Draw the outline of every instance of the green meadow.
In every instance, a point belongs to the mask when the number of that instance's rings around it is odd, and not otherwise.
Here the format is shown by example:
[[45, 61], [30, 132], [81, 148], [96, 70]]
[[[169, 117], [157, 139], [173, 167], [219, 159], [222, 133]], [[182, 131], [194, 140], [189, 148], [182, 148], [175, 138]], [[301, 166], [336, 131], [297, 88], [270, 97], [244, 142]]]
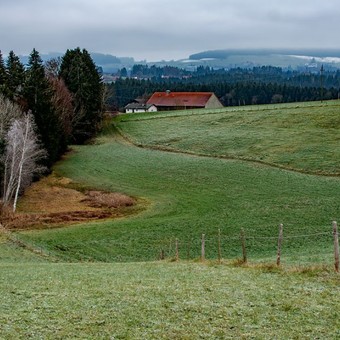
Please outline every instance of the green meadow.
[[185, 114], [186, 111], [165, 113], [158, 116], [153, 115], [123, 116], [118, 125], [131, 140], [137, 144], [155, 148], [174, 150], [195, 154], [216, 157], [241, 159], [260, 162], [271, 165], [308, 173], [331, 175], [339, 175], [340, 163], [339, 131], [340, 127], [340, 101], [329, 101], [321, 103], [302, 103], [275, 105], [249, 106], [238, 108], [221, 109], [213, 111], [196, 110]]
[[[340, 182], [337, 176], [320, 176], [289, 171], [252, 161], [250, 151], [246, 160], [223, 158], [224, 150], [215, 144], [215, 149], [204, 156], [206, 146], [213, 144], [215, 139], [225, 140], [233, 127], [248, 130], [248, 150], [262, 146], [254, 142], [253, 131], [257, 130], [264, 144], [271, 145], [277, 134], [278, 121], [297, 115], [300, 122], [306, 122], [302, 132], [314, 140], [314, 126], [309, 119], [311, 108], [319, 107], [322, 112], [324, 124], [333, 135], [333, 154], [339, 154], [340, 147], [331, 125], [337, 117], [334, 113], [336, 105], [332, 102], [327, 104], [302, 107], [299, 115], [293, 109], [283, 105], [281, 109], [264, 107], [257, 111], [236, 110], [208, 114], [177, 112], [138, 117], [125, 115], [109, 123], [101, 137], [94, 144], [74, 147], [72, 153], [55, 167], [55, 174], [71, 178], [78, 186], [125, 193], [140, 200], [136, 213], [123, 219], [92, 222], [72, 227], [21, 233], [20, 238], [66, 260], [113, 261], [135, 261], [156, 260], [162, 250], [169, 256], [173, 256], [175, 240], [179, 239], [180, 257], [194, 259], [200, 257], [200, 241], [202, 233], [206, 235], [207, 258], [217, 258], [217, 232], [221, 230], [223, 258], [234, 259], [240, 256], [241, 249], [239, 239], [240, 229], [244, 229], [248, 240], [248, 255], [257, 260], [275, 258], [279, 223], [283, 223], [285, 239], [283, 260], [312, 262], [324, 259], [324, 254], [332, 262], [332, 221], [338, 218], [340, 210], [339, 202]], [[339, 169], [339, 158], [335, 157], [329, 160], [322, 154], [315, 151], [312, 160], [320, 166], [317, 171], [337, 173]], [[174, 135], [181, 136], [181, 146], [172, 147], [177, 152], [168, 152], [161, 148], [167, 143], [153, 142], [163, 136], [164, 140], [174, 139]], [[286, 133], [286, 141], [298, 129], [294, 127], [280, 128], [281, 134]], [[277, 158], [282, 145], [265, 153], [270, 159]], [[223, 120], [227, 122], [225, 131], [215, 123]], [[303, 150], [303, 142], [310, 143], [305, 137], [295, 147]], [[320, 148], [328, 148], [328, 140]], [[206, 136], [205, 144], [198, 141]], [[333, 171], [326, 167], [331, 163]], [[189, 129], [185, 137], [181, 134]], [[271, 135], [271, 141], [264, 138]], [[266, 127], [260, 130], [259, 124]], [[116, 125], [122, 135], [117, 133]], [[134, 141], [138, 147], [127, 140]]]
[[160, 339], [292, 339], [307, 339], [311, 338], [336, 339], [340, 336], [339, 307], [339, 276], [326, 271], [286, 272], [256, 268], [243, 268], [220, 265], [206, 265], [195, 263], [171, 263], [167, 262], [129, 263], [120, 264], [114, 263], [1, 263], [0, 291], [1, 295], [0, 334], [1, 339]]
[[[231, 108], [209, 112], [203, 110], [137, 115], [122, 115], [107, 122], [102, 133], [92, 144], [73, 147], [71, 152], [55, 166], [53, 175], [72, 179], [72, 187], [82, 190], [92, 189], [123, 193], [136, 198], [137, 205], [128, 209], [125, 217], [36, 230], [13, 232], [11, 237], [2, 236], [0, 240], [0, 291], [1, 297], [0, 338], [73, 338], [142, 339], [253, 338], [258, 339], [289, 338], [304, 339], [311, 338], [334, 339], [339, 338], [339, 275], [334, 272], [332, 221], [340, 219], [340, 180], [339, 103], [330, 102]], [[281, 269], [275, 266], [277, 246], [278, 226], [281, 222], [284, 226]], [[240, 237], [241, 228], [245, 233], [249, 265], [242, 265], [239, 260], [242, 256]], [[200, 262], [201, 235], [205, 234], [206, 262]], [[219, 230], [221, 235], [222, 264], [218, 264], [218, 240]], [[179, 262], [174, 261], [176, 239], [179, 246]], [[167, 259], [158, 261], [162, 251]]]

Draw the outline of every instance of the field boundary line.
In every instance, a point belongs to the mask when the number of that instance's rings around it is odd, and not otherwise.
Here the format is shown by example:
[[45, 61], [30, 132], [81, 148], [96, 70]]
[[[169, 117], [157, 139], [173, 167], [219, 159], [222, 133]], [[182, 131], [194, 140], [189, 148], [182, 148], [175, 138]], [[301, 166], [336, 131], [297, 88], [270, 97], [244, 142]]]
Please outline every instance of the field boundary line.
[[0, 223], [0, 233], [1, 233], [6, 237], [7, 241], [8, 241], [16, 246], [24, 249], [42, 257], [57, 261], [57, 257], [52, 257], [49, 253], [44, 251], [40, 248], [40, 249], [36, 248], [30, 244], [27, 243], [17, 238], [15, 233], [6, 228]]
[[334, 178], [340, 178], [340, 172], [334, 173], [313, 172], [296, 169], [277, 164], [262, 161], [253, 159], [240, 157], [221, 155], [214, 156], [209, 154], [197, 153], [189, 151], [185, 151], [161, 146], [153, 146], [147, 145], [140, 143], [134, 141], [127, 135], [114, 123], [115, 128], [124, 141], [131, 145], [143, 149], [173, 153], [178, 154], [187, 155], [205, 158], [239, 161], [258, 164], [269, 167], [306, 175]]

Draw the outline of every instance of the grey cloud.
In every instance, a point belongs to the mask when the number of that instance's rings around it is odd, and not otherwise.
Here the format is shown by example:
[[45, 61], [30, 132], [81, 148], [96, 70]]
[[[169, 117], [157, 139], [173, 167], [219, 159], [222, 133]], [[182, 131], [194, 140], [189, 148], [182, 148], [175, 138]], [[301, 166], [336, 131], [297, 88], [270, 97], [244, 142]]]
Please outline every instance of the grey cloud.
[[62, 52], [68, 48], [78, 46], [86, 48], [91, 51], [110, 53], [120, 56], [127, 55], [142, 59], [161, 59], [184, 58], [189, 54], [207, 49], [263, 47], [336, 47], [338, 23], [340, 12], [337, 0], [329, 0], [323, 3], [313, 0], [209, 0], [173, 0], [169, 2], [150, 0], [125, 0], [124, 2], [116, 0], [61, 0], [57, 1], [47, 0], [0, 0], [0, 49], [6, 53], [10, 50], [20, 53], [29, 53], [34, 47], [43, 52], [58, 50]]

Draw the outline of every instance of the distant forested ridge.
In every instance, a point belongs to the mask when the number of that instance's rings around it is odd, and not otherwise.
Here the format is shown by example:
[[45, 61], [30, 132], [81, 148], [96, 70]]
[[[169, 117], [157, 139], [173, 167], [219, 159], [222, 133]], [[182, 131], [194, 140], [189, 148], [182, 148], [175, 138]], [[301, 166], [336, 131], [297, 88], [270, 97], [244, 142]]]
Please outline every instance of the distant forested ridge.
[[189, 60], [214, 59], [224, 59], [232, 55], [287, 55], [299, 55], [319, 57], [340, 57], [340, 49], [278, 49], [229, 49], [227, 50], [213, 50], [205, 51], [193, 54], [189, 56]]
[[307, 70], [303, 72], [297, 71], [283, 70], [282, 68], [269, 66], [255, 67], [250, 69], [238, 68], [228, 70], [224, 69], [215, 70], [209, 67], [200, 66], [193, 72], [174, 67], [162, 67], [142, 65], [135, 65], [131, 71], [130, 78], [122, 77], [111, 84], [107, 84], [108, 90], [107, 105], [112, 109], [120, 109], [137, 97], [142, 96], [147, 97], [157, 91], [205, 91], [214, 92], [225, 106], [295, 102], [334, 99], [339, 98], [340, 80], [340, 71], [326, 70], [314, 72]]

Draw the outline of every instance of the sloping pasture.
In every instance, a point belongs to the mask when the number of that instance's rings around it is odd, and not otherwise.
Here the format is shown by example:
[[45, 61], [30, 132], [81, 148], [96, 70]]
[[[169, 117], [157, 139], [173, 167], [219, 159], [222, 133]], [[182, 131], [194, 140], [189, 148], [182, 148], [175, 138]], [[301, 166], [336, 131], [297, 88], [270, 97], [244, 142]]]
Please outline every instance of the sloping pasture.
[[162, 112], [157, 115], [153, 114], [121, 116], [118, 125], [134, 143], [154, 148], [175, 150], [200, 155], [256, 161], [275, 166], [307, 173], [330, 175], [340, 175], [340, 101], [336, 101], [274, 105], [250, 106], [235, 108], [228, 108], [211, 111], [202, 110]]
[[[156, 260], [162, 250], [169, 256], [173, 256], [175, 239], [179, 241], [180, 257], [198, 258], [200, 254], [200, 239], [202, 234], [206, 234], [207, 258], [216, 258], [218, 228], [222, 235], [222, 256], [226, 258], [238, 258], [241, 251], [239, 237], [240, 229], [244, 227], [248, 240], [249, 256], [255, 259], [275, 259], [278, 223], [283, 223], [285, 236], [283, 260], [310, 262], [322, 260], [332, 261], [332, 245], [331, 222], [340, 216], [339, 198], [340, 178], [304, 174], [294, 171], [288, 171], [255, 162], [223, 158], [224, 150], [217, 144], [207, 153], [208, 157], [184, 153], [189, 152], [202, 154], [215, 138], [224, 142], [231, 132], [235, 137], [237, 128], [248, 129], [248, 148], [260, 148], [265, 137], [255, 143], [252, 130], [261, 134], [261, 129], [253, 121], [265, 126], [266, 135], [275, 140], [281, 114], [280, 107], [276, 113], [267, 110], [221, 112], [202, 115], [197, 111], [193, 114], [172, 112], [139, 119], [128, 116], [119, 119], [118, 126], [124, 137], [119, 136], [111, 124], [96, 144], [78, 147], [64, 160], [55, 167], [56, 174], [70, 178], [81, 186], [109, 191], [118, 191], [137, 198], [142, 212], [127, 218], [82, 224], [68, 228], [27, 232], [19, 236], [30, 242], [34, 242], [48, 251], [69, 260], [117, 261]], [[336, 173], [339, 169], [337, 156], [328, 162], [322, 153], [314, 153], [314, 164], [320, 164], [318, 171]], [[287, 127], [278, 129], [287, 136], [281, 140], [289, 140], [292, 133], [288, 118], [300, 116], [294, 111], [282, 106]], [[164, 140], [181, 140], [181, 146], [174, 147], [175, 151], [186, 151], [182, 153], [153, 149], [166, 144], [158, 142], [161, 135]], [[306, 138], [295, 139], [296, 148], [302, 148]], [[337, 140], [333, 134], [334, 153], [340, 152]], [[138, 147], [125, 140], [126, 136], [143, 147]], [[310, 129], [310, 122], [305, 120], [302, 130]], [[216, 128], [221, 121], [228, 122], [227, 126]], [[329, 113], [331, 122], [338, 117]], [[326, 129], [333, 133], [332, 126]], [[332, 163], [332, 169], [325, 166]], [[299, 117], [300, 125], [304, 122]], [[273, 128], [274, 119], [277, 123]]]
[[[333, 269], [331, 222], [340, 216], [339, 196], [340, 187], [338, 159], [314, 151], [313, 169], [303, 161], [301, 171], [316, 173], [332, 173], [333, 176], [320, 176], [281, 169], [282, 162], [274, 167], [251, 161], [248, 151], [252, 143], [257, 147], [279, 132], [293, 138], [291, 127], [277, 129], [265, 124], [267, 117], [260, 107], [258, 113], [236, 110], [202, 115], [202, 111], [164, 113], [152, 116], [125, 116], [109, 124], [94, 144], [76, 147], [54, 168], [54, 176], [74, 190], [85, 191], [90, 189], [124, 193], [135, 198], [138, 204], [125, 217], [54, 227], [47, 225], [43, 229], [0, 234], [0, 339], [26, 338], [62, 339], [66, 338], [143, 339], [251, 338], [266, 339], [306, 338], [339, 339], [339, 276]], [[226, 134], [231, 142], [237, 137], [235, 129], [249, 137], [246, 155], [232, 157], [224, 148]], [[275, 266], [278, 223], [285, 223], [281, 269]], [[241, 265], [235, 260], [241, 257], [240, 228], [245, 230], [250, 265]], [[207, 262], [200, 263], [200, 237], [205, 233]], [[221, 232], [222, 264], [217, 263], [218, 228]], [[180, 262], [174, 262], [174, 243], [178, 239]], [[333, 133], [334, 156], [338, 153], [339, 143]], [[306, 137], [297, 139], [296, 149], [303, 148]], [[154, 262], [160, 254], [164, 250], [167, 260]], [[281, 153], [272, 150], [266, 155], [272, 159]], [[244, 124], [239, 123], [241, 112], [245, 113]], [[25, 196], [21, 202], [21, 209], [27, 208]], [[263, 126], [266, 132], [261, 134], [256, 127]], [[209, 140], [211, 144], [207, 150], [205, 140]], [[251, 133], [257, 133], [258, 137], [251, 138]], [[263, 141], [257, 146], [255, 138]], [[219, 147], [218, 138], [224, 141]], [[327, 128], [332, 133], [333, 124]], [[197, 139], [191, 136], [196, 131]], [[116, 129], [117, 123], [121, 134]]]

